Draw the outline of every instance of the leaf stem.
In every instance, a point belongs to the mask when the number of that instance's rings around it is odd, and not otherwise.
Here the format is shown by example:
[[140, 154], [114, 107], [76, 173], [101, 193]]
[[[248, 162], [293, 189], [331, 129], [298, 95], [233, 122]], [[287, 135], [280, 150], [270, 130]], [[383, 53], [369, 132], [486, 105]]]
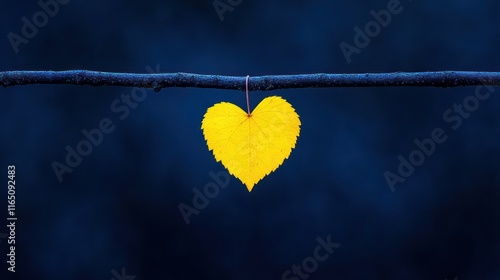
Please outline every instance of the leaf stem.
[[248, 116], [252, 116], [251, 115], [249, 100], [249, 92], [248, 87], [249, 79], [249, 75], [247, 75], [246, 78], [246, 96], [247, 106]]

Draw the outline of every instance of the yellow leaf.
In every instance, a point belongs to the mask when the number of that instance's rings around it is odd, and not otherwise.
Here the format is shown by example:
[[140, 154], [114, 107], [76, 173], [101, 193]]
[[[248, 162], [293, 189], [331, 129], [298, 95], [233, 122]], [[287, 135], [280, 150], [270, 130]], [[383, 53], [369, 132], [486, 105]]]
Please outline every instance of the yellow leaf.
[[295, 145], [298, 135], [299, 137], [301, 123], [298, 115], [290, 104], [282, 98], [277, 96], [271, 96], [262, 100], [250, 115], [239, 107], [231, 103], [225, 102], [219, 103], [209, 108], [204, 116], [201, 127], [209, 149], [213, 152], [215, 159], [223, 164], [230, 173], [241, 180], [251, 192], [254, 185], [267, 175], [277, 169], [290, 154]]

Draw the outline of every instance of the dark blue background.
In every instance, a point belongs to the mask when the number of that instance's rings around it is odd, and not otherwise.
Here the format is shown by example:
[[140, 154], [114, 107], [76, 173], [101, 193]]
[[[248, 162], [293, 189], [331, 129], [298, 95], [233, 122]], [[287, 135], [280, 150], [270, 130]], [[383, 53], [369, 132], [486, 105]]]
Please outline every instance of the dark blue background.
[[[280, 168], [257, 184], [251, 193], [234, 177], [187, 226], [178, 208], [181, 202], [192, 206], [193, 192], [214, 180], [208, 174], [225, 170], [208, 150], [200, 128], [205, 109], [223, 100], [245, 107], [244, 93], [236, 91], [184, 88], [163, 89], [158, 93], [148, 90], [147, 97], [121, 121], [110, 105], [133, 88], [56, 85], [36, 85], [0, 88], [0, 179], [1, 233], [6, 233], [7, 165], [16, 164], [17, 242], [16, 274], [7, 273], [7, 240], [3, 239], [0, 247], [0, 279], [110, 279], [123, 268], [137, 280], [168, 279], [281, 279], [284, 272], [313, 254], [317, 236], [341, 244], [307, 279], [500, 279], [500, 198], [499, 93], [497, 88], [455, 131], [443, 119], [443, 113], [474, 93], [475, 87], [453, 88], [400, 88], [302, 89], [250, 93], [252, 107], [269, 94], [283, 96], [295, 107], [303, 123], [296, 148]], [[362, 28], [373, 19], [369, 11], [386, 9], [388, 1], [244, 1], [220, 20], [211, 1], [70, 1], [15, 53], [7, 37], [8, 32], [21, 33], [23, 15], [29, 19], [41, 9], [35, 0], [3, 2], [0, 6], [0, 36], [1, 70], [55, 70], [78, 69], [147, 73], [146, 66], [169, 72], [246, 75], [309, 73], [348, 73], [449, 70], [499, 71], [500, 25], [498, 1], [402, 1], [403, 12], [392, 17], [390, 24], [348, 63], [338, 45], [342, 42], [353, 44], [355, 26]], [[449, 137], [392, 193], [383, 175], [385, 171], [397, 172], [399, 154], [406, 158], [416, 147], [413, 140], [429, 137], [434, 128], [442, 128]], [[67, 144], [74, 148], [84, 137], [81, 131], [97, 128], [102, 118], [112, 119], [115, 129], [59, 183], [51, 165], [55, 160], [64, 164]]]

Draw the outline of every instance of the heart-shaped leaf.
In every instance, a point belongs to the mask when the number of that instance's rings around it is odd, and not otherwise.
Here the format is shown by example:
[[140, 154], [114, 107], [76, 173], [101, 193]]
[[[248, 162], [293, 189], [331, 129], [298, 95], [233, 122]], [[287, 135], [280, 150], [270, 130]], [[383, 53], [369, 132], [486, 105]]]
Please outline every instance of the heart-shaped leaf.
[[290, 104], [282, 98], [277, 96], [270, 96], [261, 101], [250, 115], [234, 104], [226, 102], [219, 103], [209, 108], [204, 116], [201, 127], [209, 149], [213, 152], [216, 160], [221, 162], [231, 174], [240, 179], [250, 192], [254, 185], [267, 175], [277, 169], [290, 154], [295, 145], [300, 132], [301, 123], [298, 115]]

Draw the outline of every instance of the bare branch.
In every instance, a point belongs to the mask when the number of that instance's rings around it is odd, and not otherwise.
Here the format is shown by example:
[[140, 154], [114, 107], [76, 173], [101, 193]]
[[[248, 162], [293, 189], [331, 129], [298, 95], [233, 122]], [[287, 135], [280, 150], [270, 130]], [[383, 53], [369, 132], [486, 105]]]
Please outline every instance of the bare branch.
[[[500, 85], [500, 72], [448, 71], [441, 71], [437, 72], [406, 72], [384, 73], [340, 74], [326, 74], [322, 73], [312, 74], [250, 76], [248, 88], [253, 91], [259, 90], [264, 91], [283, 89], [322, 87], [387, 87], [391, 86], [436, 87], [451, 87], [481, 85]], [[161, 88], [173, 87], [189, 87], [238, 90], [245, 90], [245, 82], [246, 76], [233, 76], [209, 75], [186, 73], [171, 73], [149, 74], [103, 72], [84, 70], [70, 70], [66, 71], [8, 71], [0, 72], [0, 85], [5, 87], [9, 86], [39, 84], [64, 84], [102, 86], [122, 86], [151, 88], [158, 92]]]

